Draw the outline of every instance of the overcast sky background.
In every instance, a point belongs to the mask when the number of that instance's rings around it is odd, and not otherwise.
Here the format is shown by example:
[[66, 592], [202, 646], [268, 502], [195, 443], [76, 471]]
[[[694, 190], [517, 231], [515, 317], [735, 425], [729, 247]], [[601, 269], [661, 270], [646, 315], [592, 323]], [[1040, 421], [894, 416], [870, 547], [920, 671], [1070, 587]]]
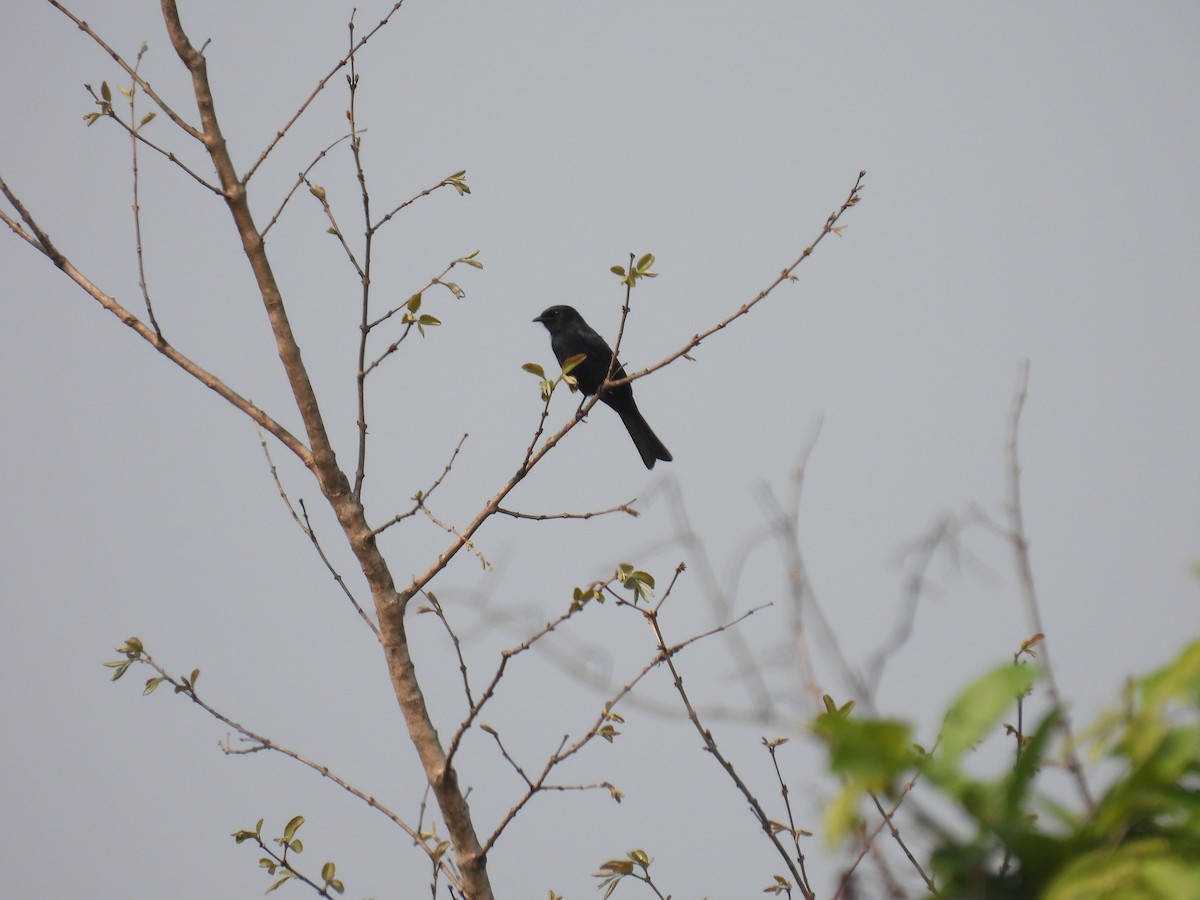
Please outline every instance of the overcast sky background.
[[[623, 292], [608, 266], [653, 251], [660, 277], [637, 288], [622, 356], [640, 369], [752, 298], [810, 242], [865, 168], [864, 200], [798, 272], [800, 278], [684, 360], [635, 385], [641, 408], [676, 459], [647, 474], [615, 416], [598, 408], [509, 499], [525, 512], [589, 511], [637, 498], [642, 515], [543, 524], [495, 520], [477, 536], [493, 572], [465, 553], [432, 585], [466, 640], [476, 683], [490, 676], [498, 652], [565, 607], [573, 589], [629, 560], [666, 581], [680, 560], [689, 564], [663, 617], [676, 640], [712, 626], [719, 591], [740, 611], [773, 601], [739, 631], [768, 676], [779, 719], [740, 729], [713, 719], [719, 738], [775, 816], [783, 814], [760, 737], [793, 736], [782, 755], [801, 827], [818, 831], [830, 787], [794, 716], [804, 709], [794, 662], [786, 651], [787, 569], [765, 529], [764, 491], [786, 499], [800, 455], [820, 426], [805, 478], [799, 541], [818, 600], [851, 664], [863, 665], [893, 626], [905, 587], [904, 549], [948, 513], [1005, 512], [1007, 423], [1021, 360], [1032, 366], [1021, 439], [1026, 517], [1042, 610], [1062, 688], [1081, 723], [1113, 701], [1124, 677], [1162, 663], [1200, 630], [1200, 407], [1199, 10], [1194, 3], [934, 4], [410, 3], [360, 54], [359, 120], [376, 214], [463, 168], [473, 194], [440, 191], [408, 209], [382, 232], [374, 275], [377, 310], [399, 303], [452, 260], [478, 248], [485, 270], [454, 270], [467, 298], [429, 291], [425, 309], [444, 322], [372, 375], [367, 511], [382, 523], [434, 480], [464, 433], [471, 434], [432, 506], [442, 521], [464, 524], [518, 464], [538, 418], [537, 382], [519, 366], [553, 361], [537, 312], [566, 301], [612, 337]], [[280, 756], [223, 756], [220, 725], [170, 694], [140, 697], [143, 670], [113, 686], [101, 665], [130, 634], [175, 673], [201, 668], [200, 693], [234, 719], [326, 764], [414, 821], [423, 786], [375, 645], [285, 512], [248, 421], [154, 353], [20, 240], [0, 238], [0, 460], [8, 477], [3, 507], [1, 869], [13, 897], [256, 897], [268, 884], [253, 849], [228, 837], [264, 816], [269, 834], [302, 812], [308, 868], [335, 859], [352, 897], [407, 897], [423, 890], [426, 863], [381, 816]], [[734, 789], [685, 724], [630, 706], [621, 739], [593, 746], [562, 771], [562, 782], [612, 781], [628, 795], [619, 807], [601, 793], [537, 797], [496, 847], [490, 866], [500, 896], [593, 896], [595, 866], [636, 846], [652, 854], [657, 883], [677, 897], [755, 896], [780, 867]], [[127, 139], [108, 122], [85, 129], [86, 84], [126, 83], [104, 53], [47, 3], [22, 0], [0, 29], [0, 171], [78, 268], [137, 311]], [[295, 430], [299, 427], [258, 298], [221, 202], [144, 150], [140, 157], [146, 273], [167, 338]], [[243, 172], [345, 49], [349, 3], [182, 3], [192, 40], [203, 43], [232, 156]], [[974, 562], [936, 564], [909, 643], [889, 665], [877, 699], [881, 712], [916, 719], [928, 741], [957, 684], [1010, 657], [1029, 633], [1005, 545], [978, 527], [963, 536]], [[651, 636], [639, 619], [610, 605], [591, 610], [539, 655], [520, 656], [485, 719], [529, 769], [589, 726], [604, 698], [577, 677], [622, 684], [653, 655]], [[344, 466], [352, 468], [357, 284], [315, 201], [301, 191], [268, 238], [278, 276]], [[193, 123], [196, 110], [153, 3], [78, 2], [71, 7], [129, 59], [148, 41], [142, 74]], [[345, 131], [346, 86], [339, 75], [251, 182], [255, 216], [264, 225], [301, 168]], [[678, 658], [686, 679], [711, 707], [757, 711], [730, 643], [719, 637]], [[520, 782], [481, 734], [466, 745], [459, 769], [484, 832], [520, 795]], [[463, 712], [457, 665], [438, 623], [414, 617], [411, 638], [443, 736]], [[425, 569], [449, 536], [417, 519], [383, 539], [397, 579]], [[344, 143], [315, 170], [349, 236], [361, 231], [353, 172]], [[343, 573], [355, 572], [307, 474], [276, 446], [273, 455], [292, 498], [303, 497]], [[161, 115], [145, 132], [208, 175], [205, 157]], [[823, 892], [843, 861], [812, 839], [809, 871]], [[821, 685], [842, 700], [850, 695], [822, 655]], [[359, 2], [360, 32], [389, 5]], [[671, 701], [662, 673], [640, 697]], [[551, 422], [564, 422], [574, 403], [556, 397]]]

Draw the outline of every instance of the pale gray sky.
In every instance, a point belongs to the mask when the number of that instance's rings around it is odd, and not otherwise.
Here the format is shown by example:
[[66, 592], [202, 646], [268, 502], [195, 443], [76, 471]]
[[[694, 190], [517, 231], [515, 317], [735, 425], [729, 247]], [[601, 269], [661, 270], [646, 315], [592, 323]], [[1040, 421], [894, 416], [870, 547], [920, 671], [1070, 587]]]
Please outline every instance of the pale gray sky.
[[[529, 320], [548, 304], [570, 302], [611, 337], [623, 295], [608, 268], [632, 251], [656, 253], [658, 278], [637, 290], [623, 357], [636, 368], [658, 359], [756, 294], [804, 248], [865, 168], [864, 200], [797, 274], [755, 313], [636, 388], [641, 408], [676, 458], [648, 476], [615, 417], [601, 408], [511, 498], [529, 512], [597, 509], [638, 497], [642, 517], [567, 523], [494, 522], [477, 539], [494, 572], [463, 556], [435, 585], [485, 678], [497, 652], [567, 604], [571, 589], [629, 560], [661, 577], [688, 562], [667, 620], [679, 639], [712, 624], [702, 558], [680, 543], [680, 501], [736, 611], [775, 600], [743, 629], [784, 702], [800, 690], [777, 652], [788, 618], [784, 570], [770, 541], [736, 568], [745, 541], [763, 529], [762, 486], [786, 496], [793, 466], [820, 421], [801, 510], [801, 544], [818, 597], [852, 663], [862, 664], [889, 631], [904, 587], [897, 554], [946, 512], [1004, 511], [1006, 425], [1020, 361], [1032, 369], [1022, 436], [1026, 514], [1040, 596], [1061, 683], [1082, 721], [1112, 699], [1125, 676], [1157, 664], [1200, 631], [1200, 590], [1190, 568], [1200, 556], [1200, 220], [1199, 9], [1192, 3], [937, 4], [410, 3], [359, 57], [365, 157], [377, 210], [466, 168], [471, 197], [442, 192], [411, 207], [385, 231], [375, 274], [377, 304], [403, 300], [451, 260], [478, 248], [486, 269], [461, 275], [465, 301], [430, 292], [427, 308], [445, 323], [373, 375], [368, 509], [381, 522], [438, 475], [463, 432], [471, 433], [434, 509], [460, 525], [517, 465], [538, 417], [537, 385], [520, 364], [553, 362], [544, 330]], [[13, 897], [256, 897], [268, 885], [252, 850], [227, 836], [265, 816], [271, 831], [302, 812], [309, 867], [334, 858], [352, 897], [413, 897], [426, 864], [379, 815], [282, 758], [222, 756], [220, 726], [173, 696], [140, 697], [141, 678], [111, 686], [100, 664], [132, 633], [174, 672], [201, 667], [203, 695], [237, 720], [318, 759], [413, 819], [422, 787], [376, 647], [286, 516], [247, 421], [147, 348], [15, 237], [0, 238], [0, 456], [6, 472], [0, 701], [4, 736], [0, 869]], [[500, 895], [590, 897], [600, 861], [644, 846], [663, 889], [683, 898], [755, 896], [779, 867], [733, 788], [686, 727], [631, 709], [622, 739], [589, 749], [562, 779], [614, 781], [628, 796], [619, 807], [599, 794], [538, 797], [496, 848], [491, 865]], [[22, 0], [0, 30], [0, 171], [80, 269], [137, 309], [126, 138], [105, 123], [85, 129], [86, 83], [124, 83], [107, 57], [49, 4]], [[147, 275], [168, 338], [292, 427], [296, 425], [268, 330], [221, 204], [167, 163], [141, 155]], [[225, 2], [183, 5], [192, 38], [203, 42], [233, 158], [244, 170], [344, 49], [350, 4]], [[980, 564], [940, 565], [909, 644], [888, 668], [879, 707], [920, 721], [927, 738], [956, 684], [1009, 657], [1028, 633], [1005, 546], [979, 529], [964, 540]], [[271, 234], [268, 243], [343, 461], [352, 459], [356, 284], [315, 203], [301, 195]], [[531, 768], [594, 717], [600, 700], [545, 656], [523, 657], [486, 719]], [[154, 6], [78, 1], [71, 6], [126, 56], [150, 42], [142, 73], [189, 118], [195, 110]], [[255, 213], [264, 224], [300, 169], [344, 131], [345, 84], [337, 79], [254, 179]], [[653, 653], [647, 629], [610, 606], [594, 611], [554, 647], [620, 682]], [[481, 735], [460, 761], [480, 821], [493, 822], [519, 795], [520, 783]], [[419, 618], [412, 636], [444, 733], [462, 710], [456, 665], [436, 621]], [[679, 657], [686, 677], [713, 702], [748, 709], [727, 644]], [[778, 813], [760, 737], [799, 733], [780, 724], [717, 729], [723, 745]], [[801, 826], [816, 830], [829, 792], [803, 739], [784, 753]], [[425, 567], [447, 536], [419, 520], [384, 540], [398, 576]], [[351, 233], [357, 226], [353, 173], [343, 144], [315, 172]], [[278, 449], [274, 457], [292, 497], [306, 497], [330, 549], [339, 542], [305, 475]], [[207, 174], [199, 152], [160, 117], [149, 129]], [[812, 839], [810, 871], [824, 889], [840, 863]], [[359, 2], [361, 28], [391, 4]], [[660, 676], [647, 696], [671, 698]], [[825, 688], [846, 696], [827, 666]]]

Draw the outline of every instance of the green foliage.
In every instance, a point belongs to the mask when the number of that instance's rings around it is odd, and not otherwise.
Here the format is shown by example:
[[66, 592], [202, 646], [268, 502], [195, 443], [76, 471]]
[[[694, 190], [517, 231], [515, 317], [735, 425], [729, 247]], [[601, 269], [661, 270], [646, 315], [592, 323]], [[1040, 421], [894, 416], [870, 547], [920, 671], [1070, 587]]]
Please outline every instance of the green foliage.
[[[120, 660], [105, 662], [103, 666], [115, 669], [114, 670], [111, 680], [115, 681], [121, 678], [132, 664], [140, 660], [144, 652], [144, 646], [138, 637], [131, 637], [120, 647], [116, 648], [117, 652], [123, 654], [125, 658]], [[146, 694], [153, 690], [147, 685]]]
[[285, 825], [282, 835], [271, 840], [282, 849], [277, 853], [272, 851], [262, 837], [263, 819], [259, 819], [254, 829], [241, 829], [231, 834], [238, 845], [250, 840], [269, 854], [259, 859], [259, 867], [264, 870], [272, 877], [279, 876], [264, 893], [272, 893], [290, 880], [299, 880], [320, 891], [324, 897], [331, 891], [338, 894], [344, 893], [344, 885], [336, 876], [336, 864], [328, 861], [321, 868], [321, 885], [317, 884], [299, 872], [288, 859], [289, 854], [301, 854], [304, 848], [302, 841], [295, 836], [306, 820], [302, 815], [296, 815]]
[[[406, 310], [402, 317], [403, 322], [410, 325], [416, 324], [421, 337], [425, 336], [425, 327], [434, 327], [442, 325], [441, 321], [431, 315], [425, 314], [418, 314], [423, 301], [423, 294], [419, 292], [410, 297], [406, 304]], [[444, 282], [445, 286], [457, 289], [455, 293], [458, 297], [462, 290], [451, 283]]]
[[572, 601], [569, 610], [573, 613], [582, 609], [589, 601], [594, 600], [600, 603], [604, 603], [604, 598], [603, 594], [597, 585], [594, 584], [586, 588], [575, 587], [573, 591]]
[[460, 170], [445, 179], [443, 183], [448, 184], [454, 187], [459, 196], [472, 193], [470, 188], [465, 181], [466, 170]]
[[[596, 734], [611, 744], [619, 734], [620, 732], [613, 723], [620, 724], [624, 724], [624, 718], [611, 710], [611, 704], [606, 704], [606, 709], [604, 715], [604, 722], [597, 730]], [[620, 800], [619, 791], [613, 795], [615, 799]]]
[[634, 287], [637, 281], [643, 278], [653, 278], [658, 276], [651, 269], [655, 261], [653, 254], [646, 253], [633, 264], [627, 272], [623, 266], [617, 265], [611, 266], [609, 270], [621, 278], [621, 283], [630, 288]]
[[1054, 763], [1062, 721], [1057, 709], [1045, 714], [1030, 734], [1007, 725], [1019, 744], [1015, 763], [999, 777], [981, 778], [967, 773], [964, 765], [975, 745], [998, 730], [1004, 715], [1032, 689], [1041, 675], [1036, 667], [1020, 663], [995, 668], [968, 686], [947, 709], [937, 747], [929, 754], [911, 744], [909, 726], [895, 721], [852, 717], [848, 705], [839, 709], [829, 700], [814, 729], [829, 748], [829, 766], [843, 781], [843, 790], [826, 817], [832, 838], [840, 839], [858, 827], [857, 811], [867, 796], [895, 798], [916, 779], [964, 813], [972, 825], [967, 835], [934, 828], [932, 862], [939, 894], [946, 897], [1033, 898], [1073, 900], [1200, 897], [1200, 640], [1160, 670], [1129, 683], [1121, 707], [1107, 714], [1085, 735], [1095, 758], [1116, 763], [1116, 775], [1092, 808], [1082, 801], [1075, 810], [1054, 801], [1037, 787], [1040, 771]]
[[471, 253], [454, 261], [454, 264], [465, 264], [477, 269], [483, 269], [483, 264], [476, 259], [480, 251], [477, 249]]
[[559, 382], [565, 383], [571, 392], [575, 393], [578, 389], [577, 379], [570, 373], [587, 358], [585, 354], [577, 354], [570, 357], [563, 362], [560, 374], [557, 379], [552, 380], [546, 377], [545, 371], [541, 365], [534, 363], [527, 363], [522, 365], [523, 370], [540, 378], [540, 392], [543, 402], [548, 402], [554, 390]]
[[637, 569], [630, 564], [621, 563], [615, 574], [615, 578], [628, 590], [632, 591], [634, 597], [633, 601], [635, 605], [652, 597], [655, 583], [653, 576], [646, 572]]
[[592, 875], [601, 880], [597, 887], [604, 890], [604, 898], [610, 897], [621, 880], [629, 876], [649, 884], [649, 868], [652, 862], [644, 850], [636, 849], [628, 852], [625, 858], [607, 860], [599, 866], [599, 870]]

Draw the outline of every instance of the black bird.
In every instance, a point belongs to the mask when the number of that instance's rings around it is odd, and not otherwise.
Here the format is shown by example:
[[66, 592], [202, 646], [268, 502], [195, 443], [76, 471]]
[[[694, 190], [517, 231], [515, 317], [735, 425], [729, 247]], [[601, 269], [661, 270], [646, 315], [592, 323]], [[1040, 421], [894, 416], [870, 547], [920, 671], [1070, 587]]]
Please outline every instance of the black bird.
[[[552, 349], [560, 365], [572, 356], [584, 354], [587, 358], [569, 373], [576, 378], [580, 390], [586, 395], [594, 395], [604, 381], [614, 353], [603, 337], [590, 327], [572, 306], [556, 305], [547, 309], [532, 321], [542, 323], [550, 333]], [[652, 470], [657, 460], [672, 461], [671, 454], [651, 429], [639, 411], [635, 402], [631, 384], [627, 383], [602, 392], [600, 399], [619, 414], [647, 468]], [[614, 380], [626, 377], [625, 369], [618, 364], [612, 376]]]

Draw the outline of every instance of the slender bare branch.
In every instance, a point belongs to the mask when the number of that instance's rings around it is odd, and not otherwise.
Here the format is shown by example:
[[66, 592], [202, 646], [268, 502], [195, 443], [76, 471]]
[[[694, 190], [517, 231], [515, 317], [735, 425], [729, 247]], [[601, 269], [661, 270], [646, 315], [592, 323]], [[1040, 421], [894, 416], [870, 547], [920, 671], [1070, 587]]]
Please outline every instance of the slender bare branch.
[[843, 215], [860, 201], [866, 171], [861, 171], [848, 196], [839, 209], [829, 215], [823, 228], [816, 238], [805, 248], [798, 258], [786, 267], [769, 285], [727, 317], [705, 331], [695, 334], [684, 346], [653, 365], [622, 378], [603, 385], [602, 390], [642, 378], [686, 356], [706, 339], [748, 313], [756, 305], [767, 297], [783, 282], [796, 280], [794, 272], [813, 252], [828, 234], [841, 231], [837, 224]]
[[248, 416], [257, 424], [274, 436], [307, 466], [312, 467], [312, 454], [308, 448], [277, 421], [231, 388], [226, 383], [192, 360], [164, 340], [134, 314], [84, 276], [57, 247], [32, 217], [4, 180], [0, 177], [0, 192], [6, 197], [28, 229], [22, 229], [7, 215], [0, 211], [0, 217], [19, 235], [40, 251], [60, 270], [100, 304], [172, 362]]
[[241, 179], [243, 184], [248, 183], [254, 174], [290, 129], [301, 117], [335, 74], [347, 65], [355, 53], [363, 46], [380, 30], [388, 24], [390, 20], [403, 4], [404, 0], [397, 0], [377, 25], [352, 46], [350, 52], [339, 60], [321, 80], [262, 152], [258, 158]]
[[349, 133], [340, 137], [321, 150], [305, 169], [298, 173], [296, 180], [265, 227], [261, 230], [261, 235], [264, 239], [267, 234], [278, 221], [287, 205], [301, 185], [308, 184], [308, 177], [312, 171], [328, 154], [331, 150], [343, 141], [353, 137], [354, 133]]
[[[175, 153], [164, 148], [146, 138], [142, 133], [141, 125], [134, 126], [124, 121], [115, 113], [110, 104], [102, 104], [106, 111], [102, 114], [105, 118], [115, 123], [129, 134], [133, 140], [147, 147], [162, 156], [183, 171], [204, 188], [219, 196], [222, 192], [219, 188], [206, 180], [180, 159]], [[101, 99], [90, 84], [84, 84], [85, 88], [97, 103], [101, 105]]]
[[[1008, 536], [1013, 550], [1028, 621], [1033, 632], [1045, 635], [1029, 552], [1029, 543], [1024, 527], [1021, 497], [1021, 469], [1018, 448], [1019, 425], [1028, 393], [1029, 363], [1027, 359], [1021, 365], [1011, 416], [1008, 454], [1010, 490]], [[1064, 755], [1065, 763], [1075, 782], [1089, 812], [1095, 810], [1095, 801], [1085, 776], [1082, 764], [1077, 754], [1069, 716], [1061, 695], [1050, 659], [1048, 641], [1043, 640], [1041, 652], [1045, 682], [1053, 704], [1060, 712], [1058, 723], [1065, 741]]]
[[463, 655], [460, 639], [450, 624], [443, 608], [435, 595], [427, 590], [422, 592], [423, 596], [429, 601], [428, 611], [432, 611], [441, 622], [450, 638], [454, 647], [468, 705], [474, 707], [474, 702], [470, 682], [467, 664]]
[[373, 233], [379, 230], [389, 221], [400, 212], [417, 201], [444, 187], [457, 185], [454, 178], [448, 177], [425, 189], [401, 203], [385, 215], [376, 223], [369, 225], [369, 230]]
[[[366, 284], [368, 280], [364, 265], [359, 262], [354, 251], [349, 245], [332, 209], [329, 203], [324, 189], [315, 185], [305, 176], [304, 182], [309, 188], [310, 193], [318, 200], [326, 217], [330, 223], [329, 232], [336, 237], [360, 281]], [[369, 271], [369, 261], [366, 265]]]
[[261, 429], [258, 429], [259, 438], [270, 472], [281, 498], [296, 524], [309, 539], [322, 562], [360, 617], [372, 631], [377, 640], [381, 640], [379, 628], [370, 618], [350, 589], [344, 578], [333, 565], [321, 546], [315, 531], [310, 521], [303, 500], [299, 501], [303, 518], [296, 511], [282, 484]]
[[491, 680], [477, 702], [473, 703], [466, 717], [456, 730], [450, 742], [447, 753], [448, 764], [453, 761], [462, 740], [468, 730], [494, 695], [504, 675], [509, 661], [516, 656], [528, 650], [537, 642], [547, 635], [555, 631], [558, 627], [580, 611], [582, 607], [572, 607], [567, 612], [548, 622], [519, 645], [502, 652], [500, 662]]
[[180, 129], [197, 140], [203, 142], [203, 133], [185, 120], [170, 107], [121, 55], [108, 44], [85, 22], [56, 0], [48, 0], [49, 4], [67, 17], [105, 51], [131, 78]]
[[[136, 82], [132, 82], [128, 92], [128, 98], [130, 121], [129, 125], [132, 181], [132, 209], [134, 224], [136, 257], [139, 276], [139, 287], [142, 293], [149, 321], [160, 342], [165, 341], [162, 330], [155, 316], [146, 278], [141, 223], [141, 209], [139, 199], [138, 134], [140, 127], [136, 118]], [[138, 70], [148, 47], [144, 42], [139, 49], [134, 66], [135, 75]]]
[[[382, 814], [413, 838], [417, 838], [417, 832], [398, 815], [379, 802], [376, 798], [357, 788], [325, 766], [250, 729], [231, 718], [200, 697], [197, 692], [194, 678], [180, 678], [173, 676], [149, 654], [143, 651], [136, 660], [154, 669], [162, 683], [169, 684], [176, 694], [183, 694], [206, 713], [238, 734], [239, 739], [247, 743], [247, 747], [234, 747], [227, 738], [220, 744], [222, 751], [229, 755], [245, 755], [265, 751], [279, 753], [311, 769]], [[158, 686], [151, 687], [148, 681], [147, 692]]]
[[627, 503], [606, 509], [581, 513], [534, 514], [521, 512], [501, 507], [497, 507], [497, 513], [520, 519], [539, 521], [554, 519], [575, 519], [586, 520], [598, 516], [619, 512], [625, 513], [635, 518], [641, 514], [631, 506], [637, 500], [635, 498]]
[[427, 501], [449, 473], [469, 434], [465, 433], [456, 446], [442, 472], [434, 481], [428, 489], [418, 494], [412, 507], [406, 512], [397, 515], [372, 531], [372, 536], [376, 536], [397, 523], [415, 515], [421, 510], [423, 501]]
[[655, 635], [659, 650], [659, 654], [670, 670], [675, 688], [687, 712], [689, 719], [703, 741], [705, 748], [720, 764], [747, 802], [763, 830], [792, 875], [806, 900], [814, 900], [815, 895], [811, 888], [805, 871], [803, 854], [799, 854], [795, 862], [780, 841], [763, 807], [727, 757], [721, 751], [711, 731], [704, 726], [684, 686], [682, 677], [673, 661], [673, 651], [667, 644], [659, 623], [656, 609], [642, 612]]

